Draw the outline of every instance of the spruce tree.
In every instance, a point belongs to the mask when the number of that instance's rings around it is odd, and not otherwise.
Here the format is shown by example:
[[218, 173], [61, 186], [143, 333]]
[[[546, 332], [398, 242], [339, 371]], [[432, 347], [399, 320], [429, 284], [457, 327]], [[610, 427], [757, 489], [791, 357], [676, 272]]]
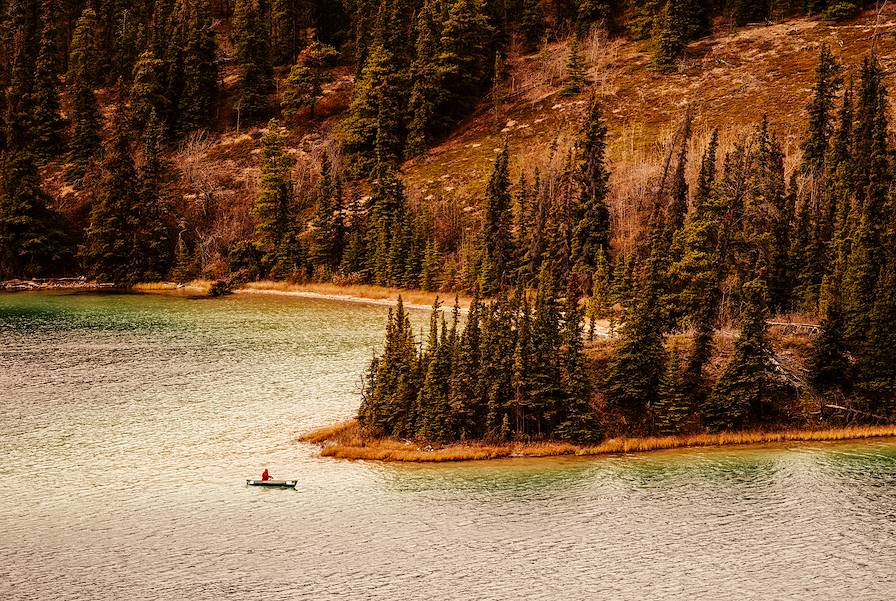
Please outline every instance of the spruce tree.
[[86, 8], [79, 19], [72, 39], [67, 80], [72, 128], [67, 157], [68, 164], [66, 174], [70, 180], [80, 181], [90, 163], [99, 155], [101, 148], [100, 132], [101, 124], [101, 117], [93, 87], [96, 79], [97, 50], [96, 29], [96, 15], [92, 9]]
[[678, 352], [673, 351], [665, 358], [666, 368], [658, 392], [658, 400], [654, 410], [654, 420], [657, 433], [664, 435], [677, 435], [682, 433], [691, 416], [692, 408], [690, 390], [690, 383], [681, 368], [681, 360]]
[[748, 283], [744, 286], [745, 306], [742, 317], [741, 332], [735, 344], [735, 356], [722, 373], [703, 408], [704, 424], [713, 431], [742, 428], [754, 422], [761, 416], [768, 391], [767, 365], [771, 352], [766, 337], [767, 294], [765, 285], [761, 278]]
[[567, 302], [563, 316], [562, 343], [560, 359], [564, 414], [554, 433], [558, 438], [572, 441], [579, 444], [591, 444], [599, 442], [602, 437], [601, 429], [594, 409], [591, 403], [591, 393], [592, 389], [583, 348], [583, 331], [584, 325], [583, 312], [579, 304], [578, 296], [572, 288], [567, 292]]
[[648, 413], [648, 409], [657, 398], [664, 371], [664, 334], [660, 298], [666, 266], [665, 245], [662, 239], [664, 227], [660, 218], [652, 227], [650, 243], [650, 254], [633, 305], [629, 307], [621, 334], [621, 341], [606, 371], [603, 384], [603, 392], [611, 406], [624, 412], [633, 419], [642, 419]]
[[13, 148], [0, 153], [0, 278], [26, 278], [38, 276], [61, 275], [71, 266], [72, 254], [71, 240], [63, 219], [48, 208], [51, 199], [42, 187], [34, 156], [27, 149]]
[[60, 113], [60, 102], [59, 95], [61, 67], [58, 48], [59, 28], [58, 15], [60, 11], [57, 0], [44, 0], [42, 18], [43, 25], [40, 40], [40, 46], [35, 67], [31, 132], [34, 147], [40, 159], [47, 160], [56, 156], [62, 147], [65, 124]]
[[324, 154], [321, 163], [320, 174], [316, 188], [317, 208], [312, 223], [314, 230], [311, 252], [311, 257], [316, 266], [324, 267], [332, 274], [337, 270], [342, 260], [342, 254], [345, 244], [345, 230], [342, 211], [341, 187], [338, 181], [338, 176], [334, 178], [330, 161], [328, 155]]
[[152, 115], [165, 114], [165, 103], [162, 73], [164, 66], [164, 62], [153, 55], [151, 51], [145, 51], [139, 56], [134, 69], [129, 97], [130, 111], [130, 123], [135, 131], [141, 131], [146, 127]]
[[802, 145], [803, 155], [803, 168], [808, 172], [819, 175], [823, 172], [834, 128], [833, 124], [834, 120], [833, 107], [835, 98], [842, 84], [842, 79], [840, 75], [841, 67], [834, 56], [828, 44], [823, 44], [820, 52], [812, 98], [808, 107], [809, 117], [808, 133]]
[[573, 217], [574, 223], [572, 234], [573, 238], [571, 251], [573, 264], [578, 268], [583, 269], [589, 279], [595, 269], [599, 257], [609, 252], [610, 230], [610, 214], [607, 201], [609, 174], [606, 163], [606, 143], [607, 130], [596, 98], [592, 97], [585, 123], [582, 128], [576, 150], [577, 169], [576, 178], [579, 194]]
[[896, 259], [891, 255], [882, 269], [872, 310], [869, 318], [868, 337], [859, 345], [860, 353], [855, 369], [855, 389], [861, 399], [867, 412], [886, 417], [896, 414], [896, 355], [893, 351], [896, 340]]
[[524, 52], [529, 53], [533, 52], [538, 49], [544, 37], [546, 29], [545, 13], [540, 0], [522, 0], [519, 27]]
[[437, 61], [440, 26], [436, 0], [425, 0], [415, 24], [416, 34], [415, 57], [411, 66], [412, 84], [409, 102], [409, 123], [404, 156], [413, 157], [425, 152], [437, 130], [436, 121], [436, 111], [443, 93], [441, 86], [441, 77]]
[[133, 219], [135, 223], [134, 246], [132, 253], [133, 269], [142, 281], [158, 281], [166, 276], [171, 266], [172, 258], [171, 232], [168, 227], [164, 193], [164, 188], [171, 178], [170, 166], [164, 158], [162, 145], [164, 137], [163, 128], [155, 112], [151, 112], [147, 121], [142, 143], [143, 162], [139, 172], [139, 191], [133, 212]]
[[261, 176], [258, 196], [251, 213], [256, 221], [255, 230], [256, 243], [265, 254], [265, 264], [269, 269], [276, 268], [278, 263], [282, 262], [288, 250], [287, 236], [290, 224], [290, 212], [293, 192], [290, 171], [293, 160], [285, 151], [279, 123], [275, 120], [271, 120], [262, 138], [262, 153]]
[[234, 47], [235, 58], [241, 69], [239, 88], [240, 94], [237, 104], [239, 119], [252, 120], [262, 116], [269, 110], [268, 96], [274, 91], [273, 72], [270, 55], [270, 42], [268, 28], [265, 23], [267, 16], [263, 3], [258, 0], [236, 0], [232, 21], [232, 30], [231, 35]]
[[699, 4], [691, 0], [667, 0], [665, 8], [661, 18], [661, 24], [655, 44], [655, 50], [653, 62], [654, 67], [661, 71], [670, 71], [675, 68], [684, 54], [687, 44], [700, 28], [695, 18]]
[[496, 158], [486, 192], [484, 221], [480, 251], [482, 259], [482, 265], [480, 269], [480, 291], [487, 296], [494, 294], [506, 284], [513, 262], [514, 253], [512, 234], [512, 200], [510, 192], [508, 165], [509, 157], [508, 148], [506, 144]]
[[584, 90], [589, 83], [587, 75], [587, 66], [581, 50], [581, 46], [577, 37], [572, 36], [568, 44], [568, 56], [565, 68], [563, 86], [560, 93], [561, 96], [575, 96]]
[[315, 108], [319, 99], [323, 94], [323, 84], [332, 79], [324, 69], [335, 59], [338, 54], [334, 48], [322, 44], [314, 38], [302, 51], [284, 83], [284, 88], [281, 98], [281, 109], [285, 117], [289, 117], [307, 107], [312, 118], [315, 116]]
[[130, 133], [126, 112], [123, 84], [120, 79], [110, 137], [104, 150], [102, 165], [102, 178], [97, 199], [92, 207], [82, 255], [89, 272], [97, 280], [128, 286], [139, 282], [143, 274], [134, 265], [134, 242], [136, 235], [135, 203], [140, 193], [136, 168], [131, 154]]
[[185, 43], [182, 56], [181, 86], [176, 94], [168, 98], [177, 98], [177, 114], [171, 116], [171, 122], [167, 125], [179, 135], [195, 130], [207, 128], [213, 123], [218, 92], [218, 79], [217, 44], [213, 27], [213, 18], [209, 0], [197, 0], [193, 5], [188, 19], [185, 24]]

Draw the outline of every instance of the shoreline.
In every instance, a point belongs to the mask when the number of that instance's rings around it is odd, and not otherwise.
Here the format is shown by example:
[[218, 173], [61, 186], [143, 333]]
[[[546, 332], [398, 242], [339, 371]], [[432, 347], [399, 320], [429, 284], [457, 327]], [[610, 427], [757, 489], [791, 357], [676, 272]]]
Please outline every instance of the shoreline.
[[[267, 280], [261, 280], [238, 285], [229, 291], [234, 294], [284, 296], [388, 306], [395, 305], [400, 294], [406, 308], [430, 311], [437, 295], [442, 303], [442, 310], [449, 313], [453, 307], [454, 295], [450, 293], [429, 292], [418, 289], [402, 289], [368, 285], [340, 285], [329, 283], [294, 284]], [[217, 282], [212, 280], [193, 280], [184, 284], [173, 282], [154, 282], [138, 283], [130, 288], [79, 278], [58, 278], [0, 281], [0, 292], [71, 291], [83, 292], [118, 291], [145, 294], [160, 294], [183, 293], [210, 296]], [[458, 294], [458, 299], [461, 315], [466, 313], [472, 300], [469, 296]]]
[[558, 457], [564, 456], [591, 457], [678, 449], [744, 447], [790, 442], [831, 442], [864, 440], [882, 438], [896, 438], [896, 424], [880, 426], [862, 426], [805, 430], [753, 431], [651, 437], [613, 438], [592, 447], [556, 441], [525, 443], [489, 444], [482, 442], [436, 446], [429, 445], [421, 446], [413, 442], [388, 439], [371, 439], [363, 435], [355, 419], [332, 426], [318, 429], [299, 437], [297, 441], [318, 445], [321, 456], [339, 459], [421, 463], [474, 461], [500, 459]]

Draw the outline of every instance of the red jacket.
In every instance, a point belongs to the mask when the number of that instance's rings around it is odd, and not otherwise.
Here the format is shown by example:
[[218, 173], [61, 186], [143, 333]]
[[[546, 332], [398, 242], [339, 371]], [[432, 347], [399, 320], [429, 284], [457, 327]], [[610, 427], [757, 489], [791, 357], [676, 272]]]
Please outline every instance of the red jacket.
[[267, 469], [265, 469], [261, 477], [262, 481], [265, 481], [271, 479]]

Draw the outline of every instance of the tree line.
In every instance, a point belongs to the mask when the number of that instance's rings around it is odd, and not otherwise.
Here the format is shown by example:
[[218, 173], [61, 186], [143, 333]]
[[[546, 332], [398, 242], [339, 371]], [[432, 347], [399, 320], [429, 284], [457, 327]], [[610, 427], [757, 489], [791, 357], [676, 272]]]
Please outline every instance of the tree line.
[[[808, 381], [818, 393], [849, 396], [855, 408], [876, 420], [896, 414], [896, 358], [891, 351], [896, 322], [896, 240], [886, 91], [879, 62], [873, 57], [864, 60], [858, 81], [845, 81], [829, 46], [821, 47], [800, 166], [786, 181], [782, 144], [765, 119], [751, 135], [738, 140], [719, 162], [717, 131], [713, 133], [702, 157], [696, 189], [691, 194], [684, 176], [693, 115], [689, 112], [668, 155], [667, 176], [653, 199], [645, 232], [628, 255], [612, 251], [607, 205], [606, 129], [594, 100], [576, 145], [570, 154], [548, 213], [553, 217], [547, 242], [534, 233], [543, 229], [525, 221], [540, 211], [527, 210], [528, 185], [518, 185], [516, 212], [511, 209], [506, 149], [496, 159], [486, 196], [476, 289], [499, 295], [485, 324], [499, 323], [494, 342], [483, 353], [501, 356], [494, 365], [518, 365], [528, 346], [529, 319], [553, 321], [563, 325], [535, 355], [556, 362], [555, 384], [584, 380], [577, 393], [560, 393], [567, 405], [535, 405], [558, 419], [547, 419], [538, 411], [520, 414], [514, 383], [491, 391], [491, 382], [514, 382], [512, 371], [484, 375], [489, 368], [463, 357], [463, 346], [449, 341], [454, 364], [437, 363], [429, 351], [393, 361], [395, 348], [413, 347], [409, 329], [390, 320], [385, 354], [372, 364], [359, 419], [376, 434], [431, 437], [425, 417], [433, 411], [453, 425], [447, 438], [532, 436], [526, 418], [550, 425], [537, 434], [576, 439], [600, 436], [602, 424], [623, 423], [628, 433], [676, 433], [785, 424], [800, 420], [797, 391], [775, 362], [767, 331], [768, 315], [796, 310], [825, 316], [809, 351]], [[613, 302], [624, 307], [621, 334], [612, 357], [599, 373], [582, 368], [580, 339], [588, 321], [607, 314]], [[725, 310], [741, 325], [731, 361], [714, 376], [708, 373]], [[539, 302], [531, 313], [517, 291], [515, 305], [504, 300], [511, 290], [555, 290], [560, 282], [568, 284], [565, 308]], [[526, 259], [545, 244], [549, 251], [534, 262], [542, 268], [533, 279]], [[431, 333], [427, 347], [438, 351], [442, 340], [455, 341], [456, 324], [445, 338]], [[478, 419], [462, 418], [466, 401], [478, 406]], [[472, 335], [479, 329], [479, 303], [473, 302]], [[579, 425], [570, 430], [563, 411], [573, 411]], [[487, 410], [490, 390], [496, 397], [494, 412]], [[420, 379], [414, 386], [395, 373]], [[441, 392], [422, 394], [438, 384]]]

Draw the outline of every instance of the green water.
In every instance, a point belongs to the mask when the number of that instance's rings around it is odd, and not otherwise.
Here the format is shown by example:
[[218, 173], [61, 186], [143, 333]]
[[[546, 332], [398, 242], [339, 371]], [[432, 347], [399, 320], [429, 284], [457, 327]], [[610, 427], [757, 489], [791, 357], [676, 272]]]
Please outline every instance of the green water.
[[[0, 599], [263, 599], [276, 595], [289, 599], [896, 599], [896, 444], [886, 441], [730, 450], [696, 450], [625, 457], [494, 462], [431, 466], [341, 462], [318, 458], [316, 448], [295, 442], [296, 434], [353, 416], [365, 364], [381, 343], [386, 307], [289, 297], [239, 296], [216, 300], [166, 296], [23, 293], [0, 297]], [[275, 477], [299, 479], [298, 491], [254, 489], [243, 484], [266, 466]], [[428, 316], [421, 310], [413, 316], [421, 327]]]

